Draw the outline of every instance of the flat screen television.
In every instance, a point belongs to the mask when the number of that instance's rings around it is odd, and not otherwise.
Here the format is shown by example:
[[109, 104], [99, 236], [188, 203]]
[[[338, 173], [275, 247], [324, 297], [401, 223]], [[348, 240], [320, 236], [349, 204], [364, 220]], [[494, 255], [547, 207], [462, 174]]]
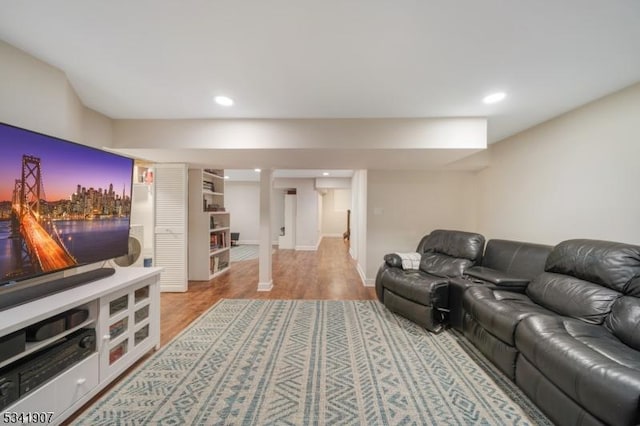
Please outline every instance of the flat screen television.
[[28, 301], [111, 273], [112, 269], [106, 268], [101, 272], [89, 272], [86, 277], [50, 280], [36, 278], [84, 265], [103, 261], [127, 254], [130, 222], [133, 160], [123, 156], [9, 125], [0, 122], [0, 309]]

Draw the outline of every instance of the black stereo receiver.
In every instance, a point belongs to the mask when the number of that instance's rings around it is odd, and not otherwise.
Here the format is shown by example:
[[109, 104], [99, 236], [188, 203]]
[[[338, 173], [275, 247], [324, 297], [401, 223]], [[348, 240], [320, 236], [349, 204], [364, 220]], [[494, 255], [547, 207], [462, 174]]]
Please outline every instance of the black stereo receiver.
[[4, 368], [0, 373], [0, 409], [2, 409], [30, 392], [53, 377], [95, 352], [96, 348], [95, 329], [81, 329], [65, 337], [42, 350]]

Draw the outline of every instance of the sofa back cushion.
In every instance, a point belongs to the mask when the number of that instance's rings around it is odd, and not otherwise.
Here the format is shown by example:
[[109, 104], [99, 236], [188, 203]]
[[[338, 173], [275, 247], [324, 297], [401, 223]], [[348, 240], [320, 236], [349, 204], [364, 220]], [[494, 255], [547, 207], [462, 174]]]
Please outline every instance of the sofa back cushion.
[[527, 295], [536, 303], [565, 316], [576, 318], [592, 324], [602, 324], [610, 312], [615, 301], [622, 295], [618, 292], [603, 286], [571, 276], [548, 272], [544, 272], [535, 278], [527, 287]]
[[621, 297], [613, 304], [611, 314], [606, 318], [605, 326], [619, 339], [628, 346], [640, 351], [640, 299], [628, 296]]
[[578, 239], [564, 241], [557, 245], [548, 256], [545, 268], [547, 272], [569, 275], [580, 279], [604, 286], [625, 294], [640, 297], [640, 246], [607, 241]]
[[451, 277], [457, 277], [463, 275], [466, 269], [473, 265], [473, 261], [466, 259], [452, 257], [444, 254], [427, 252], [422, 255], [420, 263], [420, 270], [433, 275]]
[[545, 245], [514, 241], [497, 239], [492, 239], [487, 242], [482, 264], [485, 267], [503, 272], [513, 276], [531, 280], [544, 271], [546, 260], [553, 247]]
[[420, 270], [433, 275], [453, 277], [462, 275], [467, 268], [476, 264], [480, 263], [484, 247], [485, 238], [480, 234], [461, 231], [445, 230], [435, 230], [423, 238], [418, 246], [417, 252], [422, 253], [420, 265]]
[[448, 230], [435, 230], [422, 239], [418, 247], [417, 252], [422, 253], [437, 253], [446, 255], [455, 258], [461, 258], [470, 260], [475, 264], [480, 262], [483, 253], [485, 240], [483, 236], [476, 233]]

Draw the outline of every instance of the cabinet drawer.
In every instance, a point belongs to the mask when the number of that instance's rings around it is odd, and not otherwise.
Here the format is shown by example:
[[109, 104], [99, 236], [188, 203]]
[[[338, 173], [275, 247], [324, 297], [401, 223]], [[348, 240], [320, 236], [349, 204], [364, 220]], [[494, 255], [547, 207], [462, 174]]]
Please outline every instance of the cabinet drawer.
[[69, 407], [97, 386], [99, 378], [99, 358], [96, 352], [56, 379], [56, 398], [59, 413]]
[[94, 353], [74, 366], [55, 377], [45, 384], [27, 395], [13, 405], [2, 411], [23, 412], [52, 412], [55, 420], [65, 410], [93, 389], [98, 383], [98, 354]]

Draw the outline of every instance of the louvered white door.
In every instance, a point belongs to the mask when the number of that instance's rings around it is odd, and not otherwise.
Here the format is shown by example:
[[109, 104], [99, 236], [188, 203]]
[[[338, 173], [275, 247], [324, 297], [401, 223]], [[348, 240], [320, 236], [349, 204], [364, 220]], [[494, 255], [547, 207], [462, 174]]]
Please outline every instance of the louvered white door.
[[182, 292], [187, 291], [188, 287], [187, 262], [187, 213], [188, 193], [187, 166], [183, 164], [156, 164], [155, 169], [155, 247], [156, 265], [165, 268], [161, 274], [160, 287], [161, 291]]

